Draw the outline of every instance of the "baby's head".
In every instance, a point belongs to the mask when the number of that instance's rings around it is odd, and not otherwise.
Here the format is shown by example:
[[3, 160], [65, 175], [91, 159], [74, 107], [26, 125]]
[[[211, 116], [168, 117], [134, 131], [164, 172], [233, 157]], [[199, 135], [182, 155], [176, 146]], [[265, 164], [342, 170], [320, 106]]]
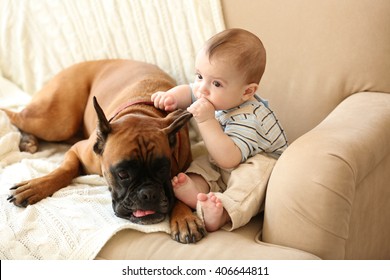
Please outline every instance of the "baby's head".
[[211, 62], [215, 58], [228, 60], [231, 65], [244, 74], [243, 78], [247, 84], [256, 83], [258, 85], [265, 70], [266, 58], [266, 53], [263, 45], [261, 41], [257, 36], [250, 32], [242, 29], [235, 28], [233, 29], [228, 29], [217, 34], [210, 38], [205, 44], [203, 49]]
[[253, 98], [258, 88], [258, 85], [264, 72], [266, 59], [265, 50], [262, 43], [258, 37], [247, 31], [240, 29], [229, 29], [217, 34], [208, 40], [198, 54], [195, 62], [196, 72], [196, 77], [193, 86], [193, 91], [196, 98], [204, 97], [212, 104], [216, 110], [224, 110], [233, 108]]

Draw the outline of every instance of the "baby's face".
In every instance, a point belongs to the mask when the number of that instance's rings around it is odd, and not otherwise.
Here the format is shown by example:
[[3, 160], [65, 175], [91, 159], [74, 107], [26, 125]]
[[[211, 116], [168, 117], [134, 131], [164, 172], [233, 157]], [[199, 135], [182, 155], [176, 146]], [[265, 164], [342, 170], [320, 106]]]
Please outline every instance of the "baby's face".
[[228, 58], [224, 59], [214, 56], [210, 62], [207, 54], [202, 49], [198, 54], [195, 62], [196, 72], [195, 82], [193, 88], [194, 94], [198, 99], [203, 97], [213, 104], [216, 110], [226, 110], [237, 106], [246, 101], [244, 95], [248, 85], [244, 81], [244, 75], [237, 70], [236, 67], [229, 63]]

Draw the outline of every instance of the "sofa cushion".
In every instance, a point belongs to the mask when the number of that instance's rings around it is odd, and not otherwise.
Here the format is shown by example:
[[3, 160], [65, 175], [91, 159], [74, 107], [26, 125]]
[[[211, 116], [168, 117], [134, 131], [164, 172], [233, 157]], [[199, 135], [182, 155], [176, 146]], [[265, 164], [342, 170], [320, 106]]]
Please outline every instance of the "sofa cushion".
[[171, 239], [169, 235], [162, 232], [146, 234], [132, 230], [125, 230], [120, 232], [112, 238], [110, 240], [99, 253], [96, 258], [101, 259], [174, 259], [178, 260], [195, 259], [255, 259], [318, 259], [318, 257], [300, 250], [264, 243], [258, 240], [261, 233], [262, 217], [259, 215], [251, 219], [250, 223], [244, 227], [231, 232], [220, 230], [207, 235], [204, 239], [195, 244], [188, 245], [179, 243]]

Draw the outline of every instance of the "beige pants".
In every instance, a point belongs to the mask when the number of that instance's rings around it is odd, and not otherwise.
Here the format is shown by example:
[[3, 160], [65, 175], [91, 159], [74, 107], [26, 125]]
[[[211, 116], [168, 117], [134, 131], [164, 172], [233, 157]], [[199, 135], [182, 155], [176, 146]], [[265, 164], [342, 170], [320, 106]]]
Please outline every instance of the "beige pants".
[[[193, 161], [186, 173], [193, 173], [202, 176], [210, 186], [210, 191], [214, 193], [222, 202], [224, 207], [231, 219], [231, 224], [224, 225], [223, 229], [230, 231], [245, 225], [254, 216], [262, 209], [267, 185], [270, 176], [273, 168], [276, 162], [276, 158], [263, 154], [257, 154], [238, 166], [237, 168], [230, 170], [223, 169], [211, 163], [208, 156], [200, 156]], [[203, 217], [200, 204], [198, 202], [197, 208], [198, 216]]]

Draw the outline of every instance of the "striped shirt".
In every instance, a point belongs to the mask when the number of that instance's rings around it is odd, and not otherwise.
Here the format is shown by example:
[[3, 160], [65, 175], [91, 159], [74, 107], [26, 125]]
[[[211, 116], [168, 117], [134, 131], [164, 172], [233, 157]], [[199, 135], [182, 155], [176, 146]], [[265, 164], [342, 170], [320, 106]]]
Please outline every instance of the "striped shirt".
[[230, 137], [241, 151], [242, 155], [242, 163], [250, 157], [262, 152], [270, 154], [276, 157], [279, 157], [283, 151], [287, 148], [288, 144], [286, 136], [278, 120], [272, 110], [269, 109], [266, 101], [255, 95], [256, 101], [248, 101], [237, 107], [227, 110], [217, 111], [215, 115], [225, 133]]

